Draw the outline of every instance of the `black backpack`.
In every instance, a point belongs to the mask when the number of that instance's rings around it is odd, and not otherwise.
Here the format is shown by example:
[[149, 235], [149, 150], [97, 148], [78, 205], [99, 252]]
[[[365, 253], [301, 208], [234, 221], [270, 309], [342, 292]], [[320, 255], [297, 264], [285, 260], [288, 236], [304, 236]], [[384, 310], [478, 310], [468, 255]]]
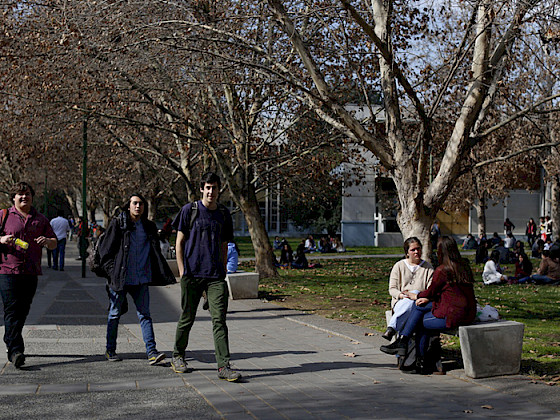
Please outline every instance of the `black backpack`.
[[420, 360], [419, 354], [417, 357], [415, 337], [409, 338], [407, 352], [404, 356], [398, 356], [397, 365], [400, 370], [407, 371], [420, 370], [424, 373], [442, 372], [441, 355], [441, 346], [439, 333], [429, 336], [427, 348], [425, 354], [424, 360]]
[[[195, 221], [198, 215], [198, 201], [194, 201], [191, 205], [189, 217], [189, 232], [191, 231]], [[218, 202], [218, 209], [221, 213], [224, 221], [226, 220], [226, 207]]]
[[102, 233], [98, 238], [96, 242], [92, 244], [92, 251], [89, 255], [87, 259], [90, 270], [99, 277], [109, 278], [109, 276], [104, 269], [101, 264], [101, 259], [99, 251], [99, 247], [103, 239], [104, 239], [105, 233]]

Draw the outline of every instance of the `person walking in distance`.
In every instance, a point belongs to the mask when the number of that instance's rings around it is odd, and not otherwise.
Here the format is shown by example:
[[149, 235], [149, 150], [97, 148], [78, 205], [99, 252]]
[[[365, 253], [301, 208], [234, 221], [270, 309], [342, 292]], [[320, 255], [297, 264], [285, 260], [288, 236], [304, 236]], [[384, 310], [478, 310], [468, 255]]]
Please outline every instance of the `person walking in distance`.
[[238, 381], [242, 376], [230, 367], [230, 357], [228, 331], [226, 320], [228, 304], [228, 289], [226, 281], [227, 243], [233, 241], [233, 227], [230, 213], [225, 207], [218, 203], [220, 187], [220, 177], [211, 171], [203, 176], [200, 183], [201, 200], [184, 205], [172, 224], [177, 231], [176, 247], [178, 268], [181, 279], [181, 314], [177, 325], [175, 343], [171, 367], [176, 373], [187, 373], [189, 369], [184, 359], [190, 332], [194, 322], [198, 306], [203, 292], [206, 292], [213, 326], [213, 334], [215, 346], [215, 355], [218, 367], [218, 378], [232, 382]]
[[146, 349], [149, 364], [154, 365], [164, 360], [165, 354], [157, 351], [152, 318], [150, 312], [150, 297], [148, 285], [166, 285], [175, 283], [175, 278], [161, 253], [156, 225], [146, 217], [147, 212], [145, 199], [139, 194], [135, 193], [129, 197], [127, 207], [117, 217], [112, 220], [104, 236], [100, 239], [98, 244], [100, 263], [108, 277], [108, 293], [110, 304], [107, 326], [106, 351], [105, 356], [108, 361], [114, 362], [122, 360], [116, 352], [118, 327], [121, 315], [126, 312], [125, 308], [126, 294], [130, 295], [134, 301]]
[[67, 239], [67, 235], [70, 230], [70, 225], [68, 221], [64, 216], [64, 212], [60, 209], [57, 213], [57, 217], [51, 220], [50, 224], [57, 238], [57, 247], [53, 250], [52, 254], [53, 258], [52, 269], [57, 270], [64, 271], [64, 267], [65, 249]]
[[38, 282], [38, 276], [42, 275], [41, 264], [42, 248], [54, 249], [57, 245], [56, 236], [47, 218], [36, 210], [32, 205], [35, 193], [32, 187], [23, 181], [13, 186], [10, 191], [10, 197], [14, 205], [6, 210], [2, 210], [1, 215], [2, 220], [0, 242], [0, 291], [2, 298], [4, 310], [4, 341], [7, 347], [9, 360], [19, 369], [25, 364], [25, 349], [22, 331], [36, 291]]

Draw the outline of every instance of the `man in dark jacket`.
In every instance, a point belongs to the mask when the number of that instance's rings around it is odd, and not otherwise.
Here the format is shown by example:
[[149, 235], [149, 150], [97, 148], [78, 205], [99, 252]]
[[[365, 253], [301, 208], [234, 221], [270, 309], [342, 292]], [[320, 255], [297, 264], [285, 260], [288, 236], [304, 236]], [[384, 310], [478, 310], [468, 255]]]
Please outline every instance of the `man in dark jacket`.
[[107, 340], [105, 357], [110, 361], [118, 361], [122, 360], [116, 353], [116, 347], [119, 319], [125, 311], [123, 304], [127, 293], [134, 299], [146, 349], [149, 364], [153, 365], [164, 360], [166, 354], [157, 352], [152, 320], [149, 307], [149, 292], [148, 285], [163, 285], [175, 283], [175, 278], [161, 253], [155, 224], [147, 219], [146, 200], [139, 194], [134, 194], [129, 197], [128, 207], [120, 215], [113, 219], [98, 246], [101, 264], [107, 274], [108, 280], [108, 293], [110, 301], [107, 329]]

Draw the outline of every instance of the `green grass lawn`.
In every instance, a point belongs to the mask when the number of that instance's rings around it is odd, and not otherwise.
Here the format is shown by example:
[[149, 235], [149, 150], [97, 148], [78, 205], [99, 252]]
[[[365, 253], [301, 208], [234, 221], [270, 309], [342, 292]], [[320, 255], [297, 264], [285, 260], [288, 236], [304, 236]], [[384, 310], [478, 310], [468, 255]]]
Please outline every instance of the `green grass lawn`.
[[[404, 253], [402, 247], [383, 247], [366, 246], [362, 247], [351, 247], [346, 249], [352, 253], [358, 255], [375, 255], [398, 254]], [[254, 249], [250, 237], [246, 236], [241, 237], [236, 237], [235, 240], [239, 249], [241, 257], [254, 257]], [[294, 251], [295, 251], [301, 240], [305, 238], [305, 234], [300, 237], [287, 237], [286, 239]], [[275, 251], [278, 256], [281, 251]], [[273, 240], [274, 236], [269, 239]]]
[[[386, 325], [384, 312], [390, 308], [390, 299], [388, 293], [388, 275], [397, 258], [365, 258], [363, 259], [333, 260], [321, 261], [323, 268], [311, 270], [280, 270], [280, 277], [276, 279], [262, 279], [260, 285], [261, 295], [284, 306], [368, 327], [380, 331], [384, 330]], [[554, 286], [520, 285], [484, 286], [481, 279], [482, 265], [472, 265], [476, 280], [475, 290], [478, 301], [482, 306], [489, 304], [497, 308], [502, 318], [521, 322], [525, 324], [522, 367], [522, 372], [546, 379], [560, 381], [558, 374], [560, 370], [560, 287]], [[459, 355], [458, 337], [444, 336], [444, 348]], [[253, 269], [250, 263], [243, 263], [242, 268], [248, 270]]]

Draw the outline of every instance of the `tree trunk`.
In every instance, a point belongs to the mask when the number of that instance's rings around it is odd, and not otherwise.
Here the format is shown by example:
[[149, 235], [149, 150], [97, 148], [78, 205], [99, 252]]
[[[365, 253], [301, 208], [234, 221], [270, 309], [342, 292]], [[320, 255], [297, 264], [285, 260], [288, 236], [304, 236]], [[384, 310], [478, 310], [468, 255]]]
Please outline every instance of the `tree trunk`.
[[80, 217], [76, 203], [76, 201], [75, 196], [71, 194], [68, 190], [64, 189], [64, 193], [67, 200], [70, 206], [74, 220], [77, 220], [78, 217]]
[[259, 205], [254, 192], [250, 192], [247, 197], [243, 196], [238, 198], [240, 207], [244, 214], [250, 236], [254, 247], [256, 264], [256, 271], [260, 274], [261, 278], [266, 278], [277, 277], [278, 273], [274, 261], [274, 255], [265, 226], [263, 219], [260, 214]]
[[421, 242], [423, 246], [422, 257], [424, 260], [431, 261], [432, 247], [430, 235], [431, 227], [435, 219], [437, 211], [424, 206], [420, 197], [416, 191], [417, 187], [415, 181], [416, 173], [413, 166], [409, 163], [396, 168], [392, 178], [395, 184], [400, 204], [400, 209], [397, 218], [397, 222], [401, 231], [404, 240], [413, 237], [417, 237]]
[[477, 212], [478, 232], [478, 238], [486, 234], [486, 217], [487, 199], [486, 194], [484, 191], [478, 198], [478, 199], [473, 205]]

